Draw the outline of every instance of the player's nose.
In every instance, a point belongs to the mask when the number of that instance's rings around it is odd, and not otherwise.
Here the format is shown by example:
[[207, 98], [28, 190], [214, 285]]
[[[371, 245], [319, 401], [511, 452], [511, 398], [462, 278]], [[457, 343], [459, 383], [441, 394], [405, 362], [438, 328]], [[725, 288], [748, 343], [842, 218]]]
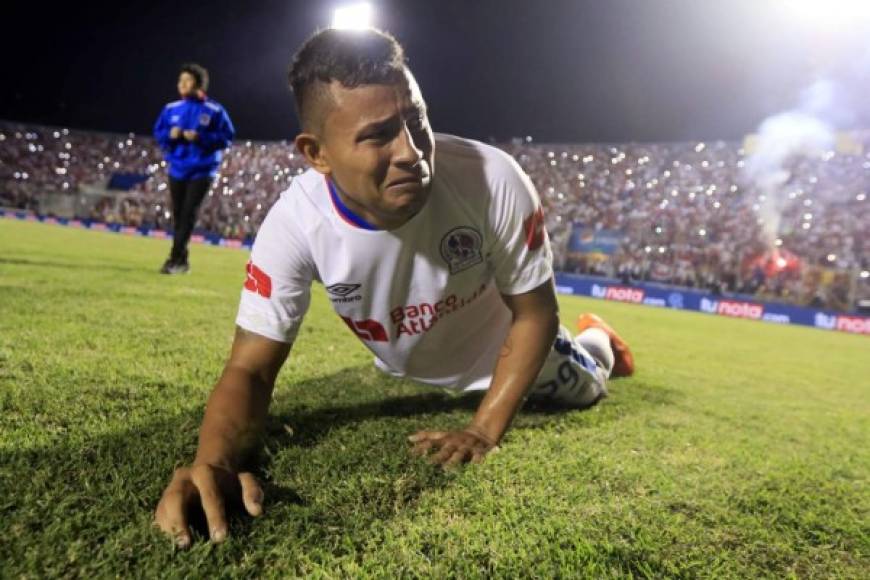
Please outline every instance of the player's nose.
[[402, 130], [396, 141], [396, 145], [394, 153], [394, 161], [397, 165], [416, 166], [423, 157], [423, 152], [415, 142], [412, 134], [407, 124], [403, 124]]

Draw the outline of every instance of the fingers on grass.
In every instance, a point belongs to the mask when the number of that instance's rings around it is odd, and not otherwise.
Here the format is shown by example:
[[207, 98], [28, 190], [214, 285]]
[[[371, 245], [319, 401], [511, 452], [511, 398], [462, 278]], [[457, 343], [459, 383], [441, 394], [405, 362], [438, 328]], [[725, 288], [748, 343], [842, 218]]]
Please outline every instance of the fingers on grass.
[[463, 448], [454, 452], [443, 464], [445, 469], [454, 469], [468, 460], [471, 456], [470, 450]]
[[172, 537], [177, 546], [187, 549], [191, 542], [191, 535], [187, 518], [186, 494], [181, 487], [168, 490], [162, 497], [155, 513], [155, 523], [163, 532]]
[[218, 485], [215, 471], [209, 467], [204, 466], [200, 468], [193, 468], [192, 473], [193, 481], [197, 488], [206, 518], [210, 537], [213, 542], [221, 542], [226, 538], [228, 529], [224, 497]]
[[252, 473], [244, 472], [239, 474], [239, 482], [241, 486], [243, 505], [250, 516], [257, 517], [263, 514], [263, 503], [264, 493], [260, 484], [256, 477]]
[[431, 441], [427, 440], [416, 444], [412, 449], [412, 454], [419, 456], [423, 456], [427, 454], [436, 445]]
[[442, 464], [454, 454], [457, 450], [456, 446], [448, 443], [441, 448], [437, 453], [430, 457], [429, 461], [434, 464]]
[[409, 442], [416, 443], [427, 441], [435, 441], [440, 439], [447, 435], [447, 433], [442, 431], [420, 431], [408, 437]]

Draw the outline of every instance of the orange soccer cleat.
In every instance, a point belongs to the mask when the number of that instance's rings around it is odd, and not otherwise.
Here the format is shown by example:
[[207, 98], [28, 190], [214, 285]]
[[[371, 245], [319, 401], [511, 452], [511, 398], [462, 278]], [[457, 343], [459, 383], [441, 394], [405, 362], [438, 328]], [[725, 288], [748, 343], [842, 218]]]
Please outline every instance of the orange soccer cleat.
[[634, 371], [634, 359], [628, 344], [619, 336], [615, 330], [606, 323], [603, 319], [596, 315], [591, 313], [586, 313], [578, 316], [577, 327], [579, 332], [592, 328], [598, 328], [606, 332], [610, 339], [611, 347], [614, 353], [614, 365], [611, 374], [614, 377], [624, 377], [632, 375]]

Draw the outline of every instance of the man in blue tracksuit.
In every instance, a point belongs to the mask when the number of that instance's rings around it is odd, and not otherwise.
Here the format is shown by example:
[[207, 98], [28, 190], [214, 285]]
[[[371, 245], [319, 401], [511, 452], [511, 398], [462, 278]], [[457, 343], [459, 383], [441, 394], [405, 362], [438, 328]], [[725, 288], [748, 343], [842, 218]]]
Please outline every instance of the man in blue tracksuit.
[[208, 71], [199, 65], [193, 63], [182, 65], [177, 85], [181, 100], [171, 102], [164, 107], [154, 127], [154, 136], [164, 152], [169, 168], [169, 184], [172, 201], [174, 232], [171, 254], [160, 270], [165, 274], [185, 273], [189, 270], [187, 246], [196, 221], [197, 211], [210, 187], [220, 165], [223, 150], [230, 146], [235, 130], [225, 109], [217, 102], [207, 97], [205, 92], [208, 86]]

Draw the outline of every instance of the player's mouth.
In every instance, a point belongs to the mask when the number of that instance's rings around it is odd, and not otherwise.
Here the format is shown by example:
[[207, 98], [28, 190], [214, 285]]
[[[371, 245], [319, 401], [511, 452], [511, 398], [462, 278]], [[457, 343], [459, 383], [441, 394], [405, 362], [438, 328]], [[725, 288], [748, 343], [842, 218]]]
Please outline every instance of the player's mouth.
[[391, 189], [395, 189], [411, 191], [418, 190], [422, 188], [424, 184], [424, 180], [423, 176], [406, 176], [394, 180], [388, 183], [387, 187]]

